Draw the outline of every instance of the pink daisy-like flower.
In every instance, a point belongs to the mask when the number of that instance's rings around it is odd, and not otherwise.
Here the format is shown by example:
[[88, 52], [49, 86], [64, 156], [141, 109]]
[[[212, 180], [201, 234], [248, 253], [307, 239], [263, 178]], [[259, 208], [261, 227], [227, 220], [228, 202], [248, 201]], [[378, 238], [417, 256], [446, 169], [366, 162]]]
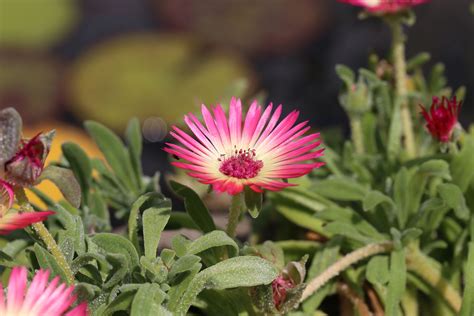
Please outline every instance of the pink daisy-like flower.
[[370, 12], [377, 13], [395, 13], [408, 8], [430, 1], [431, 0], [338, 0], [341, 2], [348, 3], [354, 5], [363, 7]]
[[9, 281], [6, 298], [5, 300], [3, 287], [0, 283], [0, 315], [5, 316], [59, 316], [63, 315], [70, 316], [83, 316], [87, 315], [87, 304], [83, 303], [71, 310], [69, 310], [72, 305], [77, 299], [72, 293], [75, 287], [68, 287], [64, 284], [59, 284], [59, 277], [55, 277], [48, 285], [49, 271], [38, 271], [29, 286], [27, 284], [27, 269], [23, 267], [15, 267], [12, 271]]
[[454, 129], [458, 121], [458, 115], [462, 102], [457, 102], [456, 95], [452, 99], [448, 100], [445, 96], [441, 100], [437, 97], [433, 97], [433, 101], [429, 112], [421, 105], [421, 113], [426, 121], [426, 127], [432, 136], [434, 138], [441, 142], [445, 143], [450, 141]]
[[4, 235], [9, 233], [15, 230], [21, 229], [30, 225], [37, 222], [43, 221], [50, 215], [55, 213], [51, 211], [35, 212], [26, 212], [20, 213], [13, 210], [11, 208], [13, 204], [14, 195], [12, 186], [8, 183], [0, 179], [0, 235]]
[[185, 122], [193, 133], [192, 137], [177, 127], [173, 126], [172, 136], [179, 141], [182, 145], [167, 144], [167, 152], [184, 161], [176, 161], [172, 163], [174, 166], [188, 170], [189, 175], [196, 178], [202, 183], [212, 185], [215, 190], [233, 195], [241, 193], [246, 185], [256, 192], [262, 192], [263, 189], [277, 191], [293, 185], [283, 179], [301, 177], [324, 164], [313, 160], [322, 155], [323, 149], [316, 150], [320, 143], [318, 133], [303, 136], [310, 128], [307, 121], [295, 125], [299, 115], [299, 111], [293, 111], [278, 123], [282, 112], [281, 104], [272, 114], [273, 107], [272, 103], [264, 109], [254, 100], [243, 121], [241, 101], [232, 97], [228, 118], [220, 104], [210, 110], [202, 104], [202, 113], [204, 124], [193, 114], [185, 115]]

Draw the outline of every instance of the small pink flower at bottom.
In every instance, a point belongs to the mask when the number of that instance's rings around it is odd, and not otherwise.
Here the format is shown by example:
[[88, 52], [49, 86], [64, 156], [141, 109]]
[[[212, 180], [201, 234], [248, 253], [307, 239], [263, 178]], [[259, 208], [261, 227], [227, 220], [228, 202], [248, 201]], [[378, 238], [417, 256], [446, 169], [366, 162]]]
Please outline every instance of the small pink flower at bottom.
[[282, 303], [285, 302], [287, 295], [287, 291], [294, 288], [295, 284], [290, 280], [285, 278], [284, 276], [280, 275], [272, 282], [273, 297], [273, 301], [276, 308], [279, 310]]
[[454, 129], [458, 122], [458, 115], [462, 102], [457, 102], [455, 95], [452, 99], [448, 100], [445, 96], [441, 100], [437, 97], [433, 97], [433, 101], [428, 113], [428, 111], [421, 105], [421, 113], [426, 121], [426, 127], [432, 136], [434, 138], [441, 142], [445, 143], [450, 141]]
[[338, 0], [341, 2], [347, 3], [352, 5], [364, 7], [367, 11], [375, 13], [395, 13], [426, 2], [428, 2], [431, 0]]
[[311, 128], [307, 125], [308, 121], [296, 124], [299, 115], [299, 111], [293, 111], [279, 122], [282, 112], [282, 105], [278, 106], [274, 112], [272, 103], [264, 109], [254, 101], [243, 119], [242, 105], [240, 100], [232, 98], [228, 118], [222, 107], [218, 105], [210, 110], [204, 104], [201, 108], [204, 124], [193, 114], [186, 115], [184, 120], [194, 135], [194, 138], [174, 125], [171, 135], [181, 143], [181, 145], [168, 143], [165, 151], [184, 161], [176, 161], [171, 164], [177, 167], [188, 170], [188, 175], [198, 179], [202, 183], [212, 185], [214, 190], [234, 195], [243, 191], [246, 186], [257, 192], [264, 190], [277, 191], [293, 185], [282, 179], [301, 177], [324, 164], [314, 160], [322, 155], [324, 149], [317, 149], [320, 145], [319, 132], [303, 136]]
[[64, 284], [59, 284], [59, 277], [55, 277], [48, 285], [49, 271], [39, 270], [28, 287], [27, 282], [27, 269], [23, 267], [15, 267], [12, 271], [9, 281], [6, 298], [5, 300], [3, 287], [0, 283], [0, 315], [5, 316], [60, 316], [64, 315], [69, 316], [83, 316], [87, 315], [87, 304], [83, 303], [71, 310], [70, 308], [77, 298], [72, 294], [74, 287], [68, 287]]

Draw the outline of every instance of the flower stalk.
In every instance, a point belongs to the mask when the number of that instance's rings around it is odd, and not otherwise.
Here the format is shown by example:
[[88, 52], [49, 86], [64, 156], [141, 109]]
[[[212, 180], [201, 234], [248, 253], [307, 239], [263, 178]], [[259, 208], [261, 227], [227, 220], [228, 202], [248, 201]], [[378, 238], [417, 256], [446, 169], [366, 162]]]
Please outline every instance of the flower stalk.
[[416, 149], [412, 118], [407, 98], [407, 76], [405, 52], [405, 39], [402, 21], [396, 19], [389, 22], [392, 30], [393, 42], [393, 54], [395, 74], [396, 91], [401, 117], [405, 148], [409, 158], [414, 158], [416, 155]]
[[337, 261], [318, 276], [309, 282], [301, 297], [301, 302], [305, 300], [320, 289], [323, 286], [333, 278], [337, 276], [342, 272], [354, 264], [360, 261], [378, 254], [387, 252], [393, 249], [393, 244], [390, 242], [383, 242], [381, 243], [375, 243], [367, 245], [352, 252], [343, 257]]
[[[34, 230], [45, 244], [48, 250], [55, 259], [58, 264], [61, 268], [66, 276], [66, 281], [68, 285], [74, 284], [74, 275], [64, 255], [56, 242], [53, 237], [45, 226], [42, 222], [38, 222], [31, 225]], [[23, 188], [20, 188], [15, 191], [17, 199], [22, 211], [29, 212], [34, 212], [33, 208], [30, 205], [25, 192]]]
[[365, 151], [363, 139], [362, 125], [360, 117], [361, 116], [353, 115], [350, 119], [351, 132], [352, 140], [354, 144], [355, 150], [357, 154], [363, 154]]
[[227, 234], [233, 239], [236, 235], [236, 231], [240, 218], [241, 213], [244, 206], [244, 193], [242, 192], [232, 196], [232, 200], [231, 205], [229, 211], [229, 216], [227, 225], [226, 230]]

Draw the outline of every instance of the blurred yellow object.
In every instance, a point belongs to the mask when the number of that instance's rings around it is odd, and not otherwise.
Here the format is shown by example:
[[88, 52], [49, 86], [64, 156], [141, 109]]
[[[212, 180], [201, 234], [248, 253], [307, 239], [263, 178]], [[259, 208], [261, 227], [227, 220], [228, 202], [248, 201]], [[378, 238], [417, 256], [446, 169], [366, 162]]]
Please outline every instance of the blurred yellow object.
[[14, 47], [37, 48], [44, 49], [50, 47], [63, 37], [66, 33], [70, 31], [78, 19], [79, 13], [76, 2], [72, 0], [0, 0], [0, 45]]
[[184, 36], [149, 34], [126, 35], [98, 45], [79, 58], [73, 69], [70, 84], [73, 111], [80, 119], [94, 119], [108, 126], [121, 131], [131, 117], [136, 116], [143, 120], [149, 117], [160, 117], [168, 123], [180, 122], [183, 114], [193, 111], [202, 103], [214, 104], [220, 101], [228, 87], [237, 79], [251, 77], [251, 72], [248, 66], [240, 59], [227, 54], [215, 53]]
[[[1, 49], [0, 54], [0, 108], [14, 106], [21, 115], [24, 122], [28, 124], [44, 121], [46, 119], [51, 120], [62, 113], [60, 107], [63, 83], [62, 75], [63, 71], [63, 67], [62, 63], [49, 56], [19, 49]], [[2, 32], [1, 23], [0, 21], [0, 37]], [[1, 0], [0, 1], [0, 12], [1, 10]]]
[[[24, 132], [24, 137], [30, 138], [41, 132], [46, 132], [55, 129], [56, 131], [56, 135], [52, 144], [50, 153], [47, 158], [46, 165], [53, 161], [57, 161], [62, 157], [61, 145], [66, 142], [73, 142], [77, 144], [87, 153], [89, 157], [98, 158], [102, 158], [101, 152], [89, 136], [81, 129], [63, 123], [53, 122], [48, 123], [30, 127], [25, 127]], [[35, 187], [47, 194], [49, 197], [55, 201], [60, 201], [63, 197], [58, 188], [50, 181], [47, 180]], [[32, 203], [42, 207], [46, 206], [33, 194], [31, 192], [27, 192], [28, 197]]]

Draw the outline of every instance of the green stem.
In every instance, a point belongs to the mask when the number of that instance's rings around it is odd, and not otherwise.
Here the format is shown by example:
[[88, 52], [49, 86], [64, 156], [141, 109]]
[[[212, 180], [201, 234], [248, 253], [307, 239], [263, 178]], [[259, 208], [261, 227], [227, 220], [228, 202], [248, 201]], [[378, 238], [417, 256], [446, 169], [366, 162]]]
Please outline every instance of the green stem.
[[400, 107], [400, 111], [403, 131], [405, 148], [409, 158], [414, 158], [416, 155], [416, 149], [412, 119], [407, 98], [407, 77], [405, 51], [405, 37], [403, 31], [403, 23], [399, 20], [394, 20], [389, 23], [392, 29], [393, 39], [393, 53], [395, 73], [396, 89], [398, 102]]
[[228, 235], [233, 239], [236, 235], [236, 229], [240, 219], [241, 212], [243, 208], [244, 202], [244, 197], [243, 192], [232, 196], [232, 200], [229, 212], [229, 216], [226, 231]]
[[365, 152], [363, 138], [362, 126], [360, 117], [358, 116], [353, 115], [350, 119], [351, 132], [352, 138], [355, 148], [357, 154], [362, 154]]
[[[45, 226], [42, 222], [38, 222], [31, 225], [35, 231], [45, 244], [48, 250], [52, 255], [65, 274], [67, 279], [65, 280], [69, 285], [74, 284], [74, 275], [64, 255], [57, 244], [53, 237]], [[15, 195], [22, 210], [26, 212], [34, 212], [34, 211], [30, 204], [23, 188], [20, 188], [15, 191]]]
[[309, 282], [303, 293], [300, 301], [302, 302], [316, 292], [329, 281], [354, 264], [362, 260], [378, 254], [387, 252], [393, 249], [393, 245], [390, 241], [381, 243], [370, 244], [356, 250], [346, 255], [327, 268], [327, 269], [315, 278]]
[[407, 254], [407, 268], [421, 278], [438, 292], [446, 302], [451, 309], [457, 313], [460, 311], [462, 302], [459, 292], [443, 277], [440, 269], [434, 265], [430, 259], [417, 248], [412, 248]]

